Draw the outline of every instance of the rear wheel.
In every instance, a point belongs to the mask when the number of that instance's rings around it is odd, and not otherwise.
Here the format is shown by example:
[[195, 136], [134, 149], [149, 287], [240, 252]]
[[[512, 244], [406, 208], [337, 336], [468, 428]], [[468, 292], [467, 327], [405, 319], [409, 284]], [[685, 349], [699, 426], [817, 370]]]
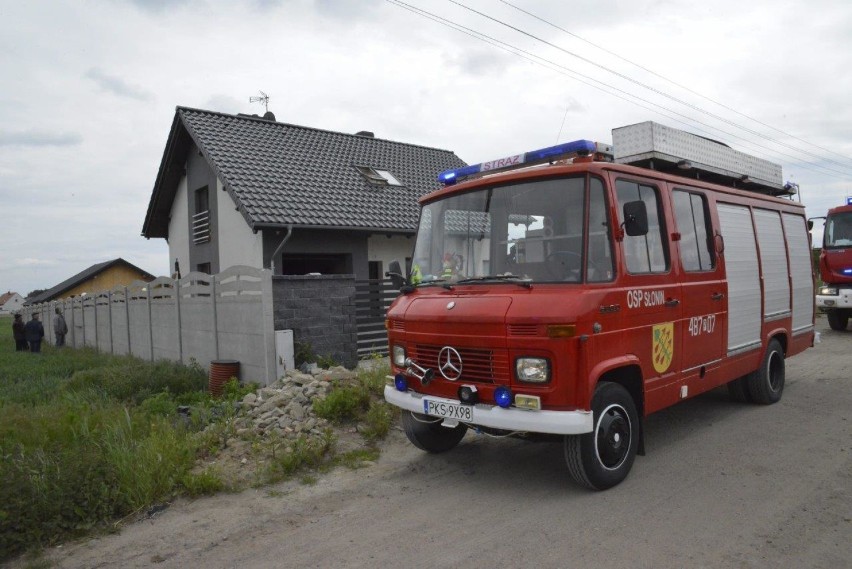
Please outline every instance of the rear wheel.
[[754, 402], [761, 404], [773, 404], [781, 399], [785, 381], [785, 370], [784, 353], [778, 340], [774, 339], [769, 342], [760, 368], [748, 376], [747, 384], [748, 390]]
[[848, 321], [848, 315], [837, 310], [829, 310], [827, 313], [828, 322], [832, 330], [841, 331], [845, 331], [847, 327]]
[[585, 487], [595, 490], [604, 490], [616, 485], [625, 479], [631, 468], [637, 452], [639, 440], [639, 420], [634, 401], [626, 389], [618, 384], [604, 381], [596, 388], [592, 403], [594, 429], [591, 433], [566, 436], [564, 444], [565, 456], [569, 472], [574, 480]]
[[433, 453], [439, 453], [447, 451], [455, 447], [464, 436], [467, 430], [467, 426], [461, 423], [454, 427], [446, 427], [442, 426], [443, 419], [406, 411], [401, 413], [403, 429], [410, 442], [422, 450]]

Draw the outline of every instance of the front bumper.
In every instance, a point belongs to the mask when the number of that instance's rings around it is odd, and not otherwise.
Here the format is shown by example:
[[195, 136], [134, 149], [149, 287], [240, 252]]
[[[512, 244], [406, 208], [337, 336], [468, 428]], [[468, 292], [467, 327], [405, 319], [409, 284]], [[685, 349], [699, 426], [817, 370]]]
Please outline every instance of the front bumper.
[[852, 308], [852, 288], [839, 288], [837, 295], [816, 295], [816, 304], [818, 308], [829, 309], [848, 309]]
[[[593, 430], [593, 417], [591, 411], [538, 411], [513, 408], [505, 409], [497, 406], [480, 403], [473, 406], [472, 413], [473, 419], [469, 424], [517, 432], [527, 432], [572, 435], [588, 433]], [[424, 395], [413, 391], [401, 392], [389, 385], [385, 385], [384, 396], [387, 402], [402, 409], [422, 414], [424, 410], [422, 399]], [[458, 400], [429, 396], [430, 399], [459, 405]]]

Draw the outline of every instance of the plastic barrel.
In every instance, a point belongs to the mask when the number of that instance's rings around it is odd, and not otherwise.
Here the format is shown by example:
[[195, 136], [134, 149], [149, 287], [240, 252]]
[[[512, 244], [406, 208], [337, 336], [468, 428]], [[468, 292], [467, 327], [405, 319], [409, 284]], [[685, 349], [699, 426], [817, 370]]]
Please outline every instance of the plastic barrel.
[[210, 362], [209, 375], [209, 390], [212, 395], [217, 397], [221, 395], [225, 385], [232, 377], [239, 379], [240, 362], [236, 360], [215, 360]]

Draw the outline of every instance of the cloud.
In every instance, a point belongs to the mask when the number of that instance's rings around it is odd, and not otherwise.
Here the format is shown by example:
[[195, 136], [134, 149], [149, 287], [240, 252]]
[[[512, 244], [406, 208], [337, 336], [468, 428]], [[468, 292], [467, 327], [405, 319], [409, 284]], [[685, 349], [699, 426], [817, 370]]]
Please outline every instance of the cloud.
[[240, 112], [245, 112], [245, 107], [249, 100], [247, 98], [240, 100], [229, 95], [219, 94], [215, 94], [206, 101], [204, 108], [218, 112], [236, 114]]
[[98, 68], [92, 68], [84, 75], [95, 82], [104, 90], [119, 96], [133, 99], [141, 101], [150, 101], [154, 98], [152, 94], [139, 87], [127, 83], [121, 78], [110, 75]]
[[23, 258], [14, 261], [14, 264], [18, 266], [48, 266], [55, 265], [56, 261], [52, 259]]
[[82, 136], [77, 133], [63, 133], [29, 130], [15, 132], [0, 132], [0, 146], [33, 146], [37, 147], [52, 146], [73, 146], [82, 143]]
[[187, 0], [130, 0], [131, 3], [144, 10], [151, 12], [162, 12], [167, 9], [181, 6], [187, 4]]

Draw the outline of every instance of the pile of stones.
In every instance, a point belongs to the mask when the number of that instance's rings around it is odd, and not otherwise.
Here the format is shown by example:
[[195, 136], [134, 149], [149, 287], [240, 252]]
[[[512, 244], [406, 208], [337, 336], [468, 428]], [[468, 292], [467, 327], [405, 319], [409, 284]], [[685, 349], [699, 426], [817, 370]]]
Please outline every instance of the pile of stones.
[[313, 400], [325, 398], [334, 382], [355, 380], [357, 373], [339, 366], [328, 369], [319, 369], [315, 365], [298, 370], [290, 370], [278, 381], [245, 396], [240, 404], [241, 411], [236, 422], [237, 436], [256, 434], [261, 436], [274, 435], [287, 438], [303, 435], [311, 437], [321, 435], [329, 425], [327, 420], [316, 416], [313, 410]]

